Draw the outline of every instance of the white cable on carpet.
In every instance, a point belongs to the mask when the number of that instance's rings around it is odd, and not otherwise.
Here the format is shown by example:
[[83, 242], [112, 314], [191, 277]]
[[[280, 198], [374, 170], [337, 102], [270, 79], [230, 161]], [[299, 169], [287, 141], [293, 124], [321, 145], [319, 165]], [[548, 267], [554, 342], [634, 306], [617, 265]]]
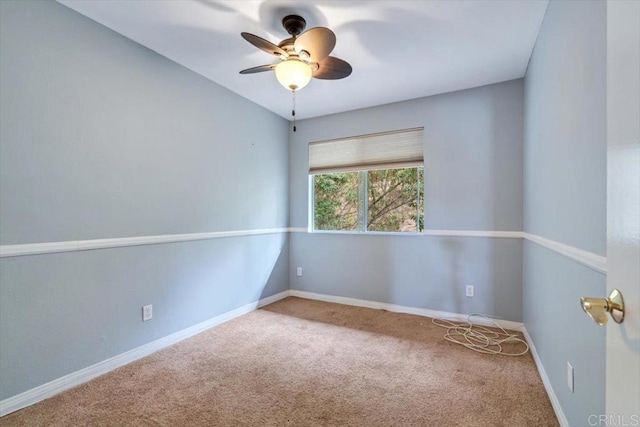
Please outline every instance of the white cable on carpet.
[[[432, 323], [437, 326], [447, 329], [444, 338], [449, 341], [463, 346], [471, 350], [482, 353], [491, 354], [498, 354], [506, 356], [520, 356], [525, 354], [530, 350], [527, 342], [515, 334], [510, 334], [493, 320], [482, 314], [475, 313], [467, 315], [467, 323], [458, 323], [445, 319], [432, 318]], [[526, 347], [523, 351], [516, 353], [505, 352], [502, 346], [503, 343], [515, 344], [522, 343]], [[478, 324], [474, 324], [471, 319], [474, 317], [481, 317], [495, 325], [501, 331], [494, 331]]]

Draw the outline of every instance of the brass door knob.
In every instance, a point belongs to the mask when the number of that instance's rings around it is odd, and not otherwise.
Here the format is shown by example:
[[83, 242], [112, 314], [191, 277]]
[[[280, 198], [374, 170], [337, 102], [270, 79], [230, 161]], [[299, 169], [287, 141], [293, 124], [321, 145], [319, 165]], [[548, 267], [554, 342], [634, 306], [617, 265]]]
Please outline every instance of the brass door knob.
[[624, 301], [622, 295], [619, 290], [613, 289], [607, 298], [603, 298], [581, 297], [581, 303], [582, 309], [599, 325], [603, 326], [606, 325], [608, 318], [606, 313], [608, 312], [616, 323], [621, 323], [624, 318]]

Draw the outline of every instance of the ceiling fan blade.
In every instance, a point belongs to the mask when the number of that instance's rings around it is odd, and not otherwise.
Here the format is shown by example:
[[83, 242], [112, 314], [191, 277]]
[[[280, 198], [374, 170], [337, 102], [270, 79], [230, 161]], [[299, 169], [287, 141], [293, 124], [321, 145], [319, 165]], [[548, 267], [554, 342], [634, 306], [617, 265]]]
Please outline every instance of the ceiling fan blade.
[[274, 70], [277, 64], [269, 64], [267, 65], [263, 65], [250, 68], [240, 71], [240, 74], [249, 74], [267, 71]]
[[244, 39], [258, 48], [270, 54], [277, 56], [281, 56], [288, 57], [287, 52], [278, 46], [258, 36], [246, 32], [242, 32], [241, 35]]
[[294, 48], [299, 55], [303, 50], [308, 53], [310, 62], [319, 62], [328, 57], [331, 52], [334, 48], [336, 43], [336, 36], [330, 29], [322, 27], [317, 27], [309, 30], [297, 37], [294, 44]]
[[314, 78], [330, 80], [341, 79], [349, 76], [352, 72], [352, 68], [350, 64], [343, 60], [336, 57], [329, 56], [318, 63], [318, 69], [311, 74]]

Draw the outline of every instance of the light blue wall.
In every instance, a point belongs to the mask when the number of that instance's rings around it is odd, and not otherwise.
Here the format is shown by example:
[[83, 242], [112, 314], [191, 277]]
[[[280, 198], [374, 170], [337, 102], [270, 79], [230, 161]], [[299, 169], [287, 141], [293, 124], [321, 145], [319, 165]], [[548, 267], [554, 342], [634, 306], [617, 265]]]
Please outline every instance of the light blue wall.
[[[577, 2], [551, 1], [548, 7], [525, 79], [525, 231], [600, 255], [605, 255], [606, 239], [606, 9], [604, 1]], [[528, 241], [524, 248], [523, 302], [524, 323], [536, 347], [554, 390], [571, 425], [587, 425], [589, 414], [603, 414], [605, 409], [605, 329], [597, 326], [582, 312], [579, 302], [581, 296], [605, 296], [606, 276]], [[566, 362], [571, 362], [575, 370], [575, 393], [571, 393], [567, 387]]]
[[[523, 312], [525, 326], [534, 344], [555, 393], [571, 426], [588, 426], [588, 417], [592, 414], [605, 414], [605, 329], [596, 325], [580, 308], [580, 298], [584, 296], [605, 296], [603, 275], [559, 254], [528, 241], [524, 243], [523, 280]], [[567, 385], [567, 361], [574, 367], [574, 394], [570, 391]]]
[[287, 225], [288, 185], [286, 180], [288, 125], [284, 119], [59, 4], [45, 1], [18, 3], [2, 1], [2, 138], [0, 218], [2, 244], [9, 244], [262, 228]]
[[526, 125], [525, 225], [528, 232], [535, 234], [601, 255], [606, 254], [606, 81], [606, 51], [605, 2], [597, 0], [586, 2], [552, 1], [549, 5], [526, 75], [525, 97]]
[[[0, 266], [0, 370], [2, 382], [0, 399], [4, 399], [163, 337], [260, 299], [288, 289], [288, 252], [285, 234], [177, 243], [9, 258], [2, 258]], [[141, 323], [141, 306], [153, 303], [153, 320]]]
[[[292, 233], [290, 238], [292, 271], [297, 266], [303, 266], [303, 277], [297, 277], [292, 273], [290, 280], [292, 289], [337, 296], [341, 296], [456, 313], [483, 313], [499, 318], [521, 322], [522, 299], [521, 286], [522, 262], [522, 243], [520, 239], [498, 239], [480, 238], [356, 235]], [[465, 286], [469, 284], [475, 285], [476, 298], [466, 298]]]
[[[290, 140], [290, 214], [292, 227], [307, 227], [309, 201], [308, 184], [308, 142], [396, 129], [424, 126], [425, 184], [425, 228], [449, 230], [522, 230], [523, 84], [522, 79], [499, 84], [301, 121]], [[518, 239], [470, 238], [448, 238], [417, 236], [384, 236], [293, 233], [290, 238], [292, 273], [296, 266], [303, 266], [303, 277], [291, 275], [290, 280], [293, 289], [462, 313], [478, 312], [515, 321], [521, 321], [522, 242]], [[476, 285], [476, 297], [472, 299], [464, 297], [465, 285]]]
[[290, 140], [290, 214], [292, 227], [307, 227], [308, 209], [308, 142], [406, 128], [424, 126], [425, 186], [425, 229], [495, 230], [522, 230], [522, 165], [523, 87], [522, 79], [508, 82], [386, 105], [300, 121]]
[[[0, 237], [3, 245], [75, 240], [284, 227], [288, 224], [288, 122], [264, 109], [55, 2], [0, 2]], [[10, 258], [0, 260], [0, 399], [6, 398], [266, 296], [288, 289], [288, 247], [286, 234], [270, 235]], [[141, 323], [141, 305], [154, 304], [154, 319]]]

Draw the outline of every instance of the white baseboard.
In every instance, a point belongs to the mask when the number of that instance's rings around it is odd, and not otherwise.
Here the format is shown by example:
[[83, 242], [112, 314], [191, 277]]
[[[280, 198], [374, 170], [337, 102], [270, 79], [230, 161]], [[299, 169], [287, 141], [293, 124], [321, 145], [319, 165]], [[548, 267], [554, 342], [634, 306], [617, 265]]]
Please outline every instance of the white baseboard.
[[[385, 310], [393, 312], [411, 314], [427, 317], [435, 318], [443, 318], [456, 321], [467, 321], [467, 315], [433, 310], [365, 300], [346, 297], [328, 295], [296, 290], [290, 290], [290, 296], [335, 303], [354, 306]], [[521, 331], [523, 327], [523, 323], [499, 319], [493, 319], [486, 321], [479, 317], [474, 319], [474, 322], [488, 326], [494, 326], [491, 321], [492, 320], [502, 327], [510, 330]]]
[[291, 292], [287, 290], [277, 294], [243, 306], [157, 340], [90, 366], [1, 401], [0, 402], [0, 416], [3, 416], [53, 396], [59, 393], [88, 381], [155, 352], [218, 325], [289, 296]]
[[533, 341], [523, 325], [522, 331], [529, 346], [531, 354], [537, 367], [540, 376], [542, 380], [548, 396], [550, 400], [555, 413], [561, 427], [569, 427], [568, 421], [563, 411], [559, 401], [553, 389], [537, 351]]

